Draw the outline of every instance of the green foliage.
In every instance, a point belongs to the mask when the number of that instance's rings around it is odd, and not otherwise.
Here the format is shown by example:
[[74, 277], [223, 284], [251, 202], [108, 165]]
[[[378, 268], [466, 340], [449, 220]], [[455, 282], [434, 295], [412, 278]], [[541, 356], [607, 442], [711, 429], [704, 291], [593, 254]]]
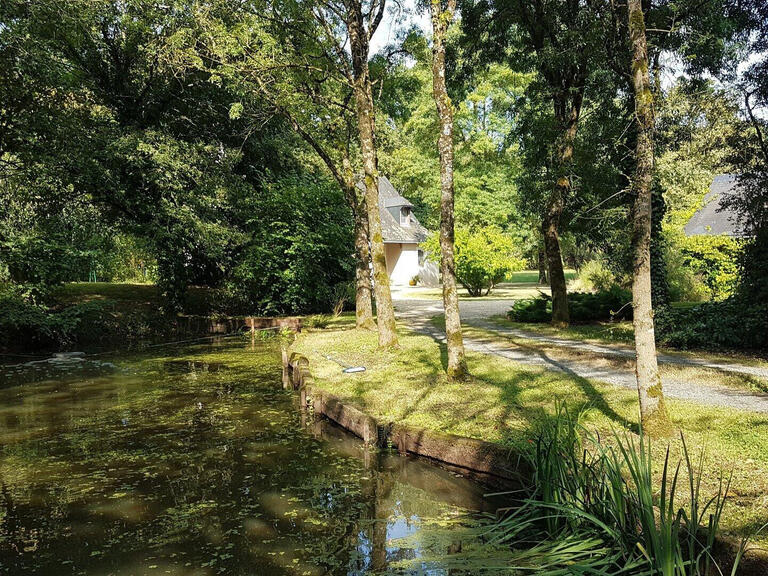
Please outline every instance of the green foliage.
[[[497, 227], [507, 232], [519, 233], [522, 226], [517, 208], [517, 187], [515, 181], [520, 172], [518, 146], [507, 139], [512, 127], [508, 121], [508, 113], [513, 103], [529, 81], [528, 75], [513, 72], [510, 68], [498, 65], [477, 75], [468, 86], [465, 98], [454, 103], [455, 111], [454, 173], [455, 177], [455, 217], [458, 226], [473, 228]], [[429, 228], [436, 229], [439, 222], [440, 204], [439, 160], [436, 145], [439, 128], [433, 97], [429, 54], [416, 51], [416, 56], [422, 55], [415, 66], [402, 65], [391, 71], [379, 106], [390, 115], [391, 121], [379, 123], [381, 143], [380, 159], [382, 168], [402, 194], [414, 203], [419, 218]]]
[[0, 348], [30, 349], [58, 347], [73, 344], [98, 344], [121, 330], [114, 316], [114, 303], [110, 301], [88, 301], [58, 309], [53, 309], [33, 302], [22, 294], [18, 287], [4, 286], [0, 291]]
[[220, 304], [222, 311], [239, 314], [274, 314], [307, 313], [331, 310], [338, 301], [339, 291], [346, 291], [354, 268], [351, 248], [353, 244], [351, 217], [338, 186], [327, 180], [314, 181], [306, 177], [296, 176], [282, 179], [267, 186], [261, 196], [248, 199], [244, 208], [252, 215], [250, 224], [252, 238], [242, 250], [230, 276], [226, 279], [221, 295]]
[[594, 259], [589, 261], [579, 269], [577, 278], [569, 283], [569, 290], [576, 292], [601, 292], [610, 290], [618, 281], [615, 271], [611, 270], [601, 259]]
[[664, 194], [664, 199], [669, 209], [665, 217], [665, 223], [675, 229], [682, 228], [701, 205], [715, 174], [732, 172], [731, 158], [734, 137], [744, 132], [738, 116], [738, 105], [727, 91], [716, 88], [714, 82], [680, 78], [659, 101], [657, 140], [661, 150], [656, 163], [656, 175]]
[[696, 275], [700, 277], [708, 290], [710, 298], [714, 300], [722, 300], [732, 295], [736, 288], [739, 277], [738, 261], [742, 247], [739, 241], [727, 236], [715, 236], [699, 235], [701, 236], [681, 237], [678, 244], [675, 248], [680, 251], [683, 257], [683, 264], [687, 267]]
[[327, 327], [331, 323], [332, 319], [331, 315], [323, 314], [316, 314], [308, 316], [304, 319], [303, 324], [308, 328], [313, 328], [322, 329]]
[[682, 348], [759, 350], [768, 349], [768, 306], [763, 302], [747, 301], [737, 297], [732, 297], [723, 301], [702, 303], [691, 307], [662, 307], [656, 311], [655, 319], [657, 340], [666, 345]]
[[665, 264], [667, 277], [669, 298], [670, 302], [701, 302], [707, 300], [709, 296], [709, 292], [701, 277], [695, 274], [686, 264], [686, 257], [681, 251], [675, 250], [673, 246], [668, 246], [665, 252]]
[[[573, 322], [587, 322], [630, 319], [632, 315], [631, 296], [630, 292], [614, 284], [607, 290], [591, 293], [577, 292], [569, 293], [568, 300], [570, 317]], [[538, 298], [523, 299], [516, 301], [508, 314], [509, 319], [516, 322], [539, 323], [551, 321], [552, 313], [551, 296], [542, 293]]]
[[[715, 494], [708, 498], [702, 491], [704, 454], [694, 466], [682, 437], [683, 453], [681, 461], [673, 463], [668, 447], [658, 483], [650, 441], [642, 434], [637, 440], [628, 434], [616, 434], [608, 441], [587, 431], [572, 419], [566, 408], [560, 407], [556, 415], [541, 426], [528, 457], [533, 479], [521, 506], [493, 525], [491, 543], [511, 545], [522, 555], [536, 541], [528, 556], [532, 560], [540, 556], [550, 561], [540, 574], [612, 574], [678, 576], [705, 576], [721, 572], [715, 560], [715, 542], [720, 530], [720, 523], [731, 483], [722, 478]], [[555, 554], [559, 547], [572, 548], [571, 553], [562, 558]], [[737, 572], [740, 557], [746, 547], [746, 539], [742, 544], [732, 574]], [[685, 490], [688, 501], [683, 507], [678, 503], [681, 489]], [[581, 549], [572, 549], [574, 542], [582, 542]]]
[[534, 298], [520, 299], [515, 301], [512, 308], [507, 315], [510, 320], [518, 322], [531, 323], [543, 323], [551, 321], [552, 313], [552, 302], [550, 296], [543, 293], [538, 297]]
[[[230, 19], [241, 13], [225, 1], [193, 19], [186, 3], [50, 1], [28, 3], [12, 0], [0, 8], [0, 64], [4, 105], [0, 110], [0, 203], [9, 209], [0, 212], [0, 267], [5, 278], [39, 293], [40, 303], [52, 286], [67, 281], [106, 280], [157, 282], [166, 298], [164, 309], [183, 311], [188, 285], [227, 287], [229, 292], [253, 273], [252, 266], [265, 266], [265, 275], [258, 294], [238, 295], [232, 303], [246, 302], [248, 310], [293, 311], [329, 307], [331, 286], [349, 276], [349, 245], [341, 251], [351, 226], [338, 193], [327, 195], [328, 187], [289, 125], [274, 118], [273, 108], [224, 73], [205, 66], [211, 54], [197, 37], [206, 18], [215, 13]], [[318, 203], [330, 214], [340, 214], [325, 236], [317, 211], [301, 244], [296, 237], [271, 240], [270, 227], [302, 220], [302, 201]], [[297, 175], [308, 190], [305, 198], [288, 198], [278, 215], [273, 187], [284, 178], [289, 189]], [[205, 38], [229, 43], [213, 59], [260, 29], [241, 27], [236, 35], [222, 26]], [[253, 300], [275, 298], [274, 306]], [[286, 268], [285, 262], [295, 258], [302, 262]], [[252, 201], [265, 196], [267, 206]], [[267, 295], [272, 286], [281, 297]]]
[[[487, 228], [470, 231], [465, 228], [458, 228], [455, 233], [455, 264], [457, 280], [466, 288], [470, 296], [480, 296], [489, 294], [495, 285], [503, 281], [513, 272], [524, 268], [524, 261], [519, 257], [513, 239], [496, 229]], [[430, 235], [423, 247], [433, 261], [439, 263], [441, 254], [438, 233]]]

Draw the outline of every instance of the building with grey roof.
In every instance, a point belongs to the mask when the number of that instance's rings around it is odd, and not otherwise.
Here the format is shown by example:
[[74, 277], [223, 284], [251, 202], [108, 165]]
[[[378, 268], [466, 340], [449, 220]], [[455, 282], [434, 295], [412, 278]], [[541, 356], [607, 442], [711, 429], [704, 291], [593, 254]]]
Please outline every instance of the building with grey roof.
[[[391, 284], [395, 286], [406, 286], [417, 276], [421, 285], [437, 285], [440, 280], [437, 265], [426, 258], [420, 244], [428, 238], [428, 231], [418, 220], [413, 212], [413, 204], [399, 193], [385, 176], [379, 176], [379, 208], [387, 269]], [[361, 182], [357, 185], [362, 191], [365, 185]]]
[[724, 235], [732, 237], [745, 237], [744, 227], [739, 221], [738, 215], [732, 207], [726, 205], [725, 200], [735, 195], [741, 194], [735, 174], [724, 174], [715, 176], [708, 192], [704, 198], [704, 204], [691, 218], [684, 228], [686, 236], [709, 235]]

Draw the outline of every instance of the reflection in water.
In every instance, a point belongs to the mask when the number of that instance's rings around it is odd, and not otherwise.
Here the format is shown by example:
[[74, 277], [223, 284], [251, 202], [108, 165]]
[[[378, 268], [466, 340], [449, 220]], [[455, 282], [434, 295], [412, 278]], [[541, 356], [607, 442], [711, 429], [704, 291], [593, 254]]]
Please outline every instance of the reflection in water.
[[34, 365], [34, 379], [18, 367], [0, 372], [0, 574], [156, 574], [195, 575], [369, 574], [382, 571], [421, 574], [448, 574], [433, 558], [457, 545], [444, 535], [472, 522], [469, 511], [491, 509], [477, 484], [420, 461], [367, 451], [361, 443], [326, 423], [303, 424], [293, 395], [280, 389], [281, 368], [279, 350], [268, 342], [255, 346], [232, 343], [175, 350], [173, 357], [143, 356], [104, 359], [96, 371], [86, 358], [62, 370], [59, 363]]

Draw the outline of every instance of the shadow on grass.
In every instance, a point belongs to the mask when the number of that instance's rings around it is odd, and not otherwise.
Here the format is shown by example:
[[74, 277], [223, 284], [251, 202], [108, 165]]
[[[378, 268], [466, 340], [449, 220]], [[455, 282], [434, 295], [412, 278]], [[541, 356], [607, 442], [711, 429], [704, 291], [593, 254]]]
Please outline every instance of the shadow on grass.
[[[589, 379], [582, 377], [566, 364], [551, 357], [545, 352], [533, 346], [507, 340], [508, 344], [518, 347], [531, 356], [535, 356], [544, 363], [545, 368], [565, 374], [580, 388], [587, 400], [574, 407], [580, 409], [593, 408], [618, 425], [635, 433], [640, 433], [638, 424], [629, 420], [614, 410], [604, 396]], [[520, 392], [527, 378], [531, 373], [518, 373], [512, 378], [507, 377], [501, 382], [487, 381], [491, 384], [501, 388], [501, 399], [504, 406], [499, 424], [502, 433], [508, 432], [506, 422], [516, 406], [522, 418], [530, 423], [543, 420], [550, 417], [543, 406], [525, 406], [520, 401]], [[439, 346], [441, 362], [444, 370], [447, 366], [447, 346], [443, 339], [444, 328], [440, 319], [435, 318], [421, 331], [432, 337]], [[515, 360], [490, 351], [479, 354], [492, 354], [512, 362]], [[487, 342], [499, 343], [499, 340], [487, 339]], [[574, 402], [566, 399], [570, 405]], [[480, 411], [480, 414], [490, 409]]]

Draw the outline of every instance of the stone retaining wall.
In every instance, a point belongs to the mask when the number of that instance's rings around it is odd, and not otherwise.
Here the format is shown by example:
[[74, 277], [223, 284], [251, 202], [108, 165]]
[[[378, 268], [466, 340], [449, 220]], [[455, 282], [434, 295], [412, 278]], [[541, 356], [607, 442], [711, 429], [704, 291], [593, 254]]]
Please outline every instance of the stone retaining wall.
[[380, 422], [357, 408], [346, 403], [336, 396], [318, 388], [309, 368], [309, 360], [301, 354], [293, 353], [288, 357], [287, 351], [284, 355], [283, 383], [285, 388], [300, 391], [302, 407], [312, 408], [315, 414], [324, 416], [362, 439], [366, 443], [377, 447], [394, 446], [401, 452], [424, 457], [453, 466], [503, 479], [516, 484], [526, 477], [530, 477], [530, 471], [524, 461], [509, 450], [490, 442], [387, 422]]
[[285, 328], [299, 333], [302, 328], [302, 322], [300, 317], [229, 317], [217, 318], [206, 316], [181, 316], [176, 319], [176, 328], [179, 337], [203, 334], [207, 335], [230, 334], [237, 332], [254, 331], [279, 328]]

